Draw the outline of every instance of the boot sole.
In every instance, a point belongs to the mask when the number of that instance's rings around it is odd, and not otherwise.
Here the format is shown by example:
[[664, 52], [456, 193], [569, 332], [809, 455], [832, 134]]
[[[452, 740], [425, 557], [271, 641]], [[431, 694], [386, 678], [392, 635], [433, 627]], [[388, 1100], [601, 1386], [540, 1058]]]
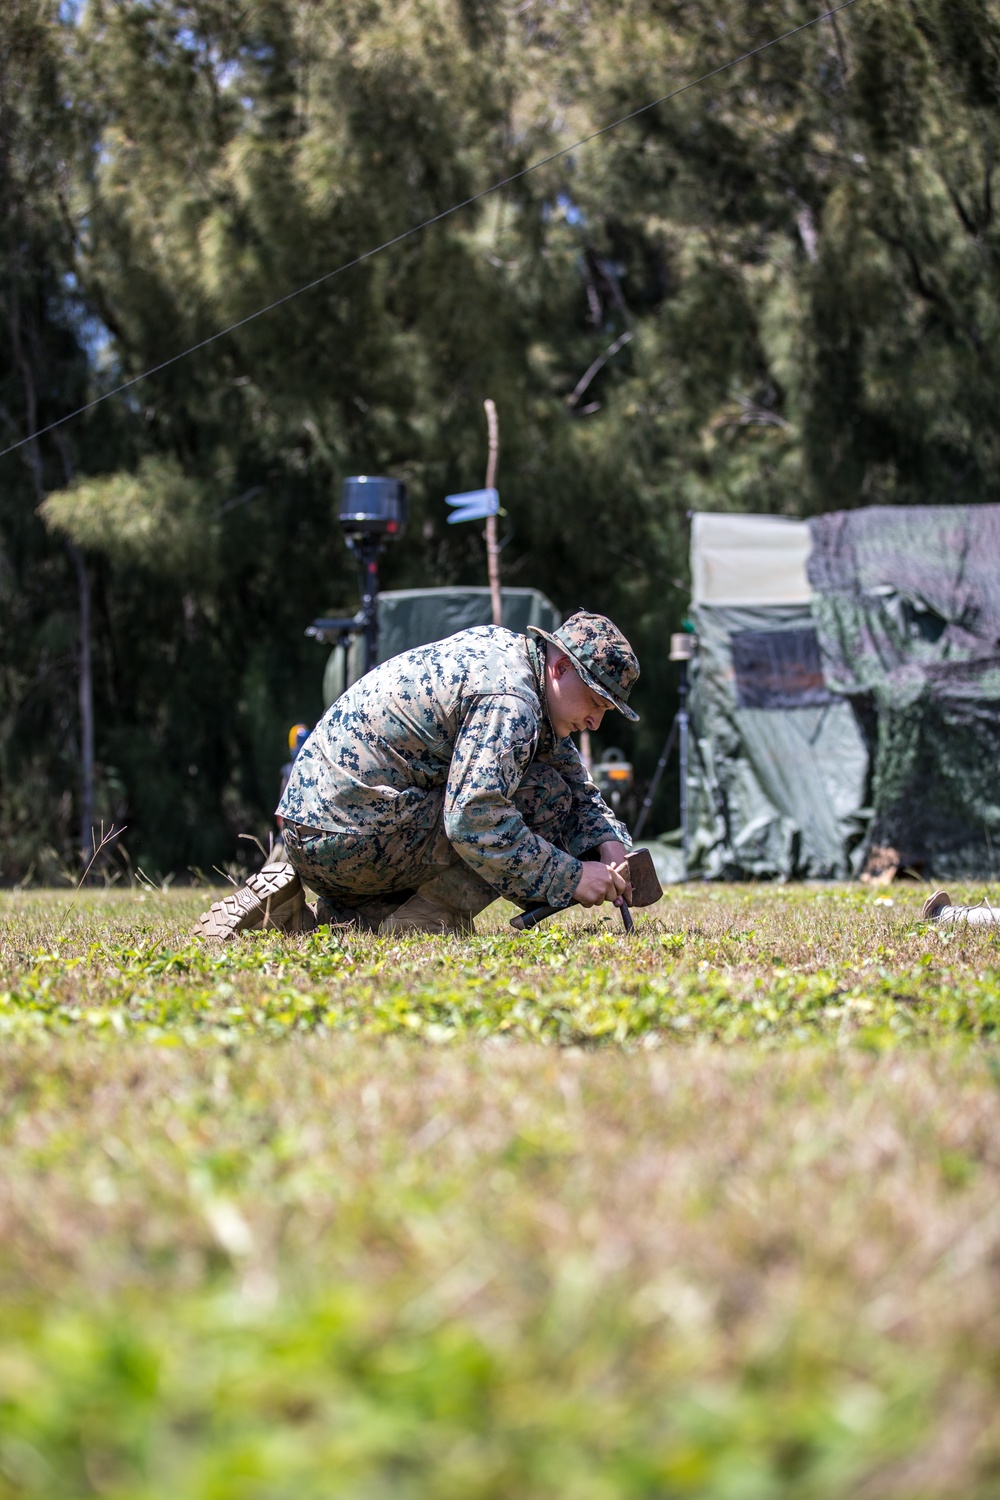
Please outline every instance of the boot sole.
[[300, 878], [289, 863], [270, 863], [249, 879], [244, 886], [212, 905], [199, 919], [194, 930], [196, 935], [206, 939], [228, 940], [243, 931], [260, 928], [294, 929], [293, 919], [304, 902]]

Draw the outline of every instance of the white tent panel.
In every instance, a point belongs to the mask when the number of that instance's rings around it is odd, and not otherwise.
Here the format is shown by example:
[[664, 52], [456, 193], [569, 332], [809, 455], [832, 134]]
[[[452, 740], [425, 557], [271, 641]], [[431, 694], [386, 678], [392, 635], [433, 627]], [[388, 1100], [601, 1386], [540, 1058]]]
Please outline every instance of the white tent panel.
[[805, 569], [811, 546], [808, 523], [783, 517], [739, 514], [695, 513], [692, 517], [691, 554], [693, 604], [747, 606], [809, 603], [813, 597]]

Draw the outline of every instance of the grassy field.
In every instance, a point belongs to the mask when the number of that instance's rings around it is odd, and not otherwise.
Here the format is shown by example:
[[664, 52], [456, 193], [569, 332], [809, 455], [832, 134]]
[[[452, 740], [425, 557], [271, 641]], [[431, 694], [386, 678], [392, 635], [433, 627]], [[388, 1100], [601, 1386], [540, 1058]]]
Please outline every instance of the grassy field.
[[0, 898], [0, 1496], [132, 1500], [452, 1500], [561, 1500], [980, 1497], [1000, 1496], [1000, 942], [990, 933], [941, 934], [920, 924], [918, 889], [711, 887], [671, 892], [626, 941], [615, 924], [581, 912], [516, 937], [497, 907], [474, 940], [387, 940], [325, 932], [300, 940], [265, 934], [208, 951], [185, 936], [205, 897], [189, 892], [12, 893]]

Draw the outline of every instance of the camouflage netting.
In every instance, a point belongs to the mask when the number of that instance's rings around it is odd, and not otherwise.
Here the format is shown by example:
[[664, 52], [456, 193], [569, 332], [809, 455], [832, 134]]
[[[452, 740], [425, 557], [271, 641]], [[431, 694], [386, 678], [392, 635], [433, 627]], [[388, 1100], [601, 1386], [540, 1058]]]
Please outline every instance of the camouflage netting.
[[850, 701], [866, 733], [873, 766], [873, 815], [864, 850], [894, 849], [900, 863], [934, 878], [994, 878], [1000, 856], [1000, 506], [875, 508], [823, 516], [810, 522], [812, 549], [807, 571], [815, 596], [812, 608], [828, 687]]

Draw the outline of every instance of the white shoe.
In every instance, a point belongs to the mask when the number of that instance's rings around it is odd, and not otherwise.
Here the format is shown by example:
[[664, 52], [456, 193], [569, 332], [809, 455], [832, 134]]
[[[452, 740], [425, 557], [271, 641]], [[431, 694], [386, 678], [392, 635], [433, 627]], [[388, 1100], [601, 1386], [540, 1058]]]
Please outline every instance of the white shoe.
[[948, 892], [936, 891], [924, 904], [922, 915], [924, 919], [934, 921], [940, 924], [964, 925], [977, 927], [1000, 926], [1000, 909], [995, 909], [987, 904], [982, 904], [975, 907], [961, 906], [952, 906]]
[[933, 893], [925, 902], [922, 909], [923, 920], [939, 920], [942, 912], [946, 910], [951, 911], [956, 910], [951, 905], [951, 899], [949, 894], [941, 889]]

